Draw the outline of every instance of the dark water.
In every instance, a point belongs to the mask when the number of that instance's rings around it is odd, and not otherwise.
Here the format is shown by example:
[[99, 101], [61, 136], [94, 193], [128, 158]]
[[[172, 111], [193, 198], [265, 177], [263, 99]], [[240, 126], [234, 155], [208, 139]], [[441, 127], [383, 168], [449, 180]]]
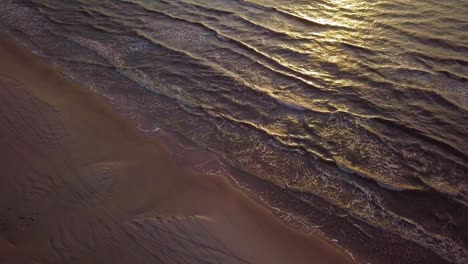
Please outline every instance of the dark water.
[[[468, 0], [383, 1], [343, 0], [270, 0], [34, 0], [29, 1], [10, 1], [14, 7], [8, 9], [5, 1], [2, 22], [14, 29], [22, 28], [24, 34], [41, 38], [50, 35], [95, 54], [94, 58], [78, 56], [82, 50], [69, 50], [69, 57], [51, 58], [58, 62], [73, 62], [76, 66], [90, 64], [115, 71], [157, 96], [163, 96], [175, 102], [183, 112], [174, 116], [174, 120], [158, 120], [179, 133], [208, 148], [242, 171], [288, 191], [294, 197], [313, 206], [317, 197], [343, 212], [345, 216], [413, 243], [452, 263], [468, 263]], [[23, 14], [24, 28], [12, 17]], [[32, 10], [36, 11], [37, 17], [31, 15]]]

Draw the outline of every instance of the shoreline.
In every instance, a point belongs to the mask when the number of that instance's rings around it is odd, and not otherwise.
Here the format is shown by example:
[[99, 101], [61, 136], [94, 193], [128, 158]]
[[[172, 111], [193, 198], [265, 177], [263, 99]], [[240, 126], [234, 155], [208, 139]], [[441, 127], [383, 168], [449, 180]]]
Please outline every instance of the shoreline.
[[90, 263], [109, 259], [123, 264], [131, 260], [147, 260], [163, 258], [163, 263], [174, 263], [191, 258], [201, 260], [211, 258], [227, 263], [284, 263], [288, 261], [301, 263], [352, 263], [349, 257], [319, 237], [300, 234], [277, 220], [268, 209], [264, 208], [220, 177], [194, 173], [181, 168], [173, 159], [165, 144], [138, 134], [132, 126], [114, 113], [98, 96], [83, 90], [38, 58], [9, 39], [2, 37], [0, 43], [0, 54], [4, 59], [0, 66], [3, 90], [1, 98], [6, 102], [2, 114], [10, 121], [3, 123], [0, 132], [2, 136], [2, 149], [6, 149], [2, 170], [8, 172], [1, 189], [7, 209], [5, 229], [2, 233], [0, 257], [13, 263], [22, 263], [32, 259], [41, 259], [44, 263], [58, 260]]
[[[466, 203], [462, 192], [456, 198], [448, 194], [463, 190], [465, 180], [462, 176], [466, 163], [419, 134], [400, 129], [408, 127], [402, 122], [383, 124], [373, 118], [355, 118], [354, 100], [375, 100], [390, 99], [393, 103], [376, 103], [378, 107], [396, 106], [415, 101], [420, 102], [416, 108], [445, 110], [426, 112], [433, 114], [429, 128], [438, 130], [438, 121], [462, 115], [461, 109], [444, 108], [445, 102], [432, 101], [432, 92], [399, 92], [408, 76], [402, 72], [391, 76], [386, 71], [380, 76], [393, 84], [388, 91], [375, 88], [392, 96], [388, 97], [377, 94], [347, 94], [332, 83], [322, 95], [329, 100], [317, 104], [315, 91], [303, 90], [285, 76], [273, 73], [280, 68], [273, 65], [270, 70], [256, 64], [264, 57], [283, 56], [274, 49], [252, 58], [253, 66], [249, 58], [257, 53], [218, 39], [205, 29], [166, 17], [154, 19], [159, 16], [144, 10], [144, 4], [130, 5], [121, 1], [61, 3], [56, 1], [31, 5], [26, 2], [5, 0], [0, 11], [0, 30], [15, 38], [17, 44], [34, 53], [82, 89], [95, 95], [130, 125], [132, 131], [161, 143], [177, 166], [213, 178], [232, 179], [232, 185], [263, 206], [284, 225], [300, 233], [320, 237], [344, 251], [359, 263], [465, 263], [467, 258], [468, 232]], [[419, 178], [440, 187], [426, 191], [396, 191], [385, 188], [373, 181], [313, 157], [311, 153], [331, 151], [340, 157], [347, 156], [343, 161], [347, 167], [377, 170], [374, 176], [397, 180], [395, 186]], [[107, 174], [109, 169], [120, 164], [103, 160], [97, 164], [90, 163], [85, 169], [94, 174], [77, 183], [84, 184], [85, 196], [96, 186], [106, 191], [113, 182]], [[240, 40], [262, 50], [282, 40], [275, 35], [256, 34], [256, 27], [233, 24], [233, 28], [218, 28], [227, 35], [239, 30], [247, 32]], [[50, 132], [41, 131], [54, 148], [64, 132], [60, 124], [52, 120], [66, 120], [53, 114], [51, 124], [42, 122], [43, 118], [36, 115], [21, 122], [33, 122], [33, 126]], [[0, 207], [0, 232], [5, 227], [27, 229], [31, 216], [6, 210], [8, 203], [4, 202], [6, 206]], [[30, 200], [37, 196], [33, 193], [47, 190], [48, 185], [67, 186], [70, 176], [47, 179], [47, 184], [33, 184], [25, 175], [19, 186], [32, 187], [24, 195]], [[306, 107], [333, 110], [333, 105], [342, 103], [352, 113], [319, 113], [291, 109], [282, 104], [294, 99], [304, 98]], [[454, 93], [460, 106], [464, 85], [448, 75], [442, 82], [429, 85], [435, 91]], [[463, 124], [458, 123], [442, 134], [460, 143]], [[368, 64], [369, 55], [352, 53], [353, 49], [339, 50], [338, 55], [348, 55]], [[416, 118], [416, 126], [422, 125], [419, 113], [398, 108], [397, 116]], [[336, 82], [356, 80], [369, 75], [351, 71], [348, 76], [337, 75]], [[424, 79], [440, 76], [436, 71], [423, 76], [410, 74], [425, 89]], [[291, 56], [284, 54], [290, 69], [303, 68]], [[220, 22], [235, 22], [234, 18], [216, 14], [209, 10], [207, 14], [217, 17]], [[334, 75], [342, 70], [319, 66], [314, 68]], [[168, 13], [183, 17], [187, 7], [181, 6]], [[155, 2], [157, 11], [165, 10], [174, 3]], [[371, 116], [382, 117], [387, 114], [364, 106]], [[375, 84], [371, 78], [357, 85], [358, 90]], [[20, 111], [37, 112], [27, 102], [21, 104]], [[72, 195], [58, 204], [66, 208], [70, 200], [82, 200]], [[319, 41], [319, 49], [342, 44]], [[238, 2], [220, 1], [229, 4], [228, 11], [240, 7]], [[189, 20], [206, 22], [203, 16], [189, 15]], [[40, 141], [25, 147], [38, 152]], [[17, 137], [32, 129], [21, 125]], [[428, 59], [440, 67], [440, 61], [428, 53]], [[327, 15], [318, 9], [309, 13], [322, 17]], [[133, 31], [144, 24], [143, 37]], [[298, 27], [299, 37], [307, 32], [307, 27]], [[30, 174], [49, 175], [41, 170], [30, 172], [22, 170]], [[177, 29], [173, 34], [165, 34], [167, 27]], [[328, 57], [315, 57], [317, 62], [326, 62]], [[248, 7], [239, 14], [248, 15], [252, 8]], [[270, 89], [278, 96], [278, 101], [272, 100]], [[14, 102], [30, 97], [16, 95]], [[328, 80], [326, 76], [316, 78], [319, 82]], [[74, 161], [78, 155], [63, 156]], [[176, 38], [182, 31], [188, 38]], [[204, 38], [190, 38], [196, 32]], [[266, 41], [258, 44], [257, 39], [264, 36]], [[380, 49], [377, 53], [385, 56], [388, 52]], [[7, 249], [13, 245], [0, 241]], [[301, 7], [303, 3], [296, 2], [292, 7]], [[398, 35], [387, 40], [402, 40]], [[151, 218], [151, 214], [143, 214], [141, 218]], [[80, 12], [84, 7], [92, 13]], [[418, 152], [418, 144], [426, 150]], [[66, 191], [60, 186], [51, 189]], [[141, 229], [150, 226], [141, 222]], [[313, 49], [299, 52], [304, 55]], [[203, 60], [197, 62], [192, 55]], [[18, 163], [7, 159], [5, 163]], [[62, 167], [49, 169], [62, 171]], [[217, 53], [227, 54], [218, 58]]]
[[[411, 259], [418, 263], [449, 263], [433, 252], [411, 241], [403, 239], [398, 235], [378, 228], [350, 215], [345, 211], [334, 207], [327, 201], [318, 196], [311, 195], [307, 193], [293, 193], [236, 167], [222, 156], [211, 150], [205, 149], [203, 142], [199, 142], [180, 132], [182, 128], [186, 130], [191, 128], [184, 125], [172, 127], [173, 120], [177, 123], [188, 122], [184, 120], [174, 120], [174, 115], [163, 113], [174, 108], [173, 103], [134, 83], [117, 72], [97, 66], [76, 64], [53, 59], [64, 55], [60, 49], [53, 51], [47, 47], [55, 41], [60, 42], [60, 38], [39, 38], [14, 30], [6, 30], [10, 36], [27, 49], [31, 50], [48, 63], [59, 69], [66, 78], [79, 83], [83, 89], [96, 95], [124, 119], [133, 124], [134, 130], [139, 129], [139, 133], [150, 137], [154, 137], [161, 142], [168, 140], [172, 142], [166, 145], [167, 149], [175, 156], [180, 154], [174, 146], [182, 141], [191, 149], [196, 148], [195, 154], [200, 150], [206, 155], [214, 155], [225, 167], [232, 174], [235, 187], [241, 190], [252, 199], [267, 207], [282, 224], [302, 234], [309, 234], [323, 238], [329, 243], [343, 251], [357, 262], [372, 263], [392, 263]], [[56, 54], [52, 58], [46, 54]], [[184, 160], [181, 165], [187, 165]], [[85, 57], [92, 55], [87, 53]]]

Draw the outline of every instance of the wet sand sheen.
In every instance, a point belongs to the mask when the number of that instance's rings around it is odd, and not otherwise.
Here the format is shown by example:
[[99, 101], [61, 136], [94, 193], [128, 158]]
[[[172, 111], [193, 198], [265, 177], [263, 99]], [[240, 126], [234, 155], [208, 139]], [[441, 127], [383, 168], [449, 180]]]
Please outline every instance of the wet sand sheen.
[[172, 160], [164, 143], [139, 136], [131, 125], [122, 120], [94, 95], [84, 91], [35, 56], [3, 36], [0, 42], [0, 101], [0, 137], [2, 182], [0, 188], [1, 227], [0, 232], [0, 262], [13, 263], [108, 263], [346, 263], [352, 262], [346, 255], [317, 237], [307, 236], [294, 232], [273, 217], [271, 213], [234, 188], [223, 178], [192, 173], [181, 168]]

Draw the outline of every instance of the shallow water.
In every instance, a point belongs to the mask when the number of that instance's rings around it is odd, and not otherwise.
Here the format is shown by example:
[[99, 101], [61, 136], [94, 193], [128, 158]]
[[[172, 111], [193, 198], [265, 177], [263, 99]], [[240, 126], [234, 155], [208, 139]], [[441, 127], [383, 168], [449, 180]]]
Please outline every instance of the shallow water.
[[[354, 219], [417, 244], [451, 263], [466, 263], [468, 259], [468, 172], [468, 15], [468, 0], [431, 1], [386, 1], [330, 0], [315, 1], [219, 0], [119, 0], [33, 0], [14, 3], [36, 10], [43, 20], [30, 16], [30, 24], [37, 24], [36, 30], [28, 29], [26, 35], [49, 36], [79, 45], [82, 50], [70, 50], [70, 57], [49, 57], [58, 63], [71, 62], [79, 68], [87, 64], [112, 70], [149, 91], [156, 97], [165, 96], [181, 109], [171, 120], [157, 119], [171, 129], [218, 154], [231, 165], [249, 174], [288, 191], [296, 198], [314, 206], [313, 197], [317, 197]], [[159, 107], [145, 106], [145, 112], [160, 111]], [[94, 53], [95, 57], [78, 56], [85, 51]], [[9, 11], [4, 8], [3, 20], [8, 22]], [[10, 27], [21, 27], [14, 23], [10, 21]], [[65, 47], [56, 42], [57, 50]]]

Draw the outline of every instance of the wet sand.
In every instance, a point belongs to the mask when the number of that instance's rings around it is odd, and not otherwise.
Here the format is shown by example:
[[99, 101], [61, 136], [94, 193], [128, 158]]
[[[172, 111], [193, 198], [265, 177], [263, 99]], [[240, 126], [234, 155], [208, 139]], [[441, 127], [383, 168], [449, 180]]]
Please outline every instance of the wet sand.
[[0, 192], [0, 263], [353, 263], [348, 256], [318, 237], [297, 233], [284, 225], [268, 210], [231, 185], [226, 178], [196, 173], [182, 167], [174, 161], [166, 144], [139, 134], [133, 125], [112, 111], [99, 97], [84, 90], [35, 56], [6, 37], [0, 37], [0, 166], [1, 177]]

